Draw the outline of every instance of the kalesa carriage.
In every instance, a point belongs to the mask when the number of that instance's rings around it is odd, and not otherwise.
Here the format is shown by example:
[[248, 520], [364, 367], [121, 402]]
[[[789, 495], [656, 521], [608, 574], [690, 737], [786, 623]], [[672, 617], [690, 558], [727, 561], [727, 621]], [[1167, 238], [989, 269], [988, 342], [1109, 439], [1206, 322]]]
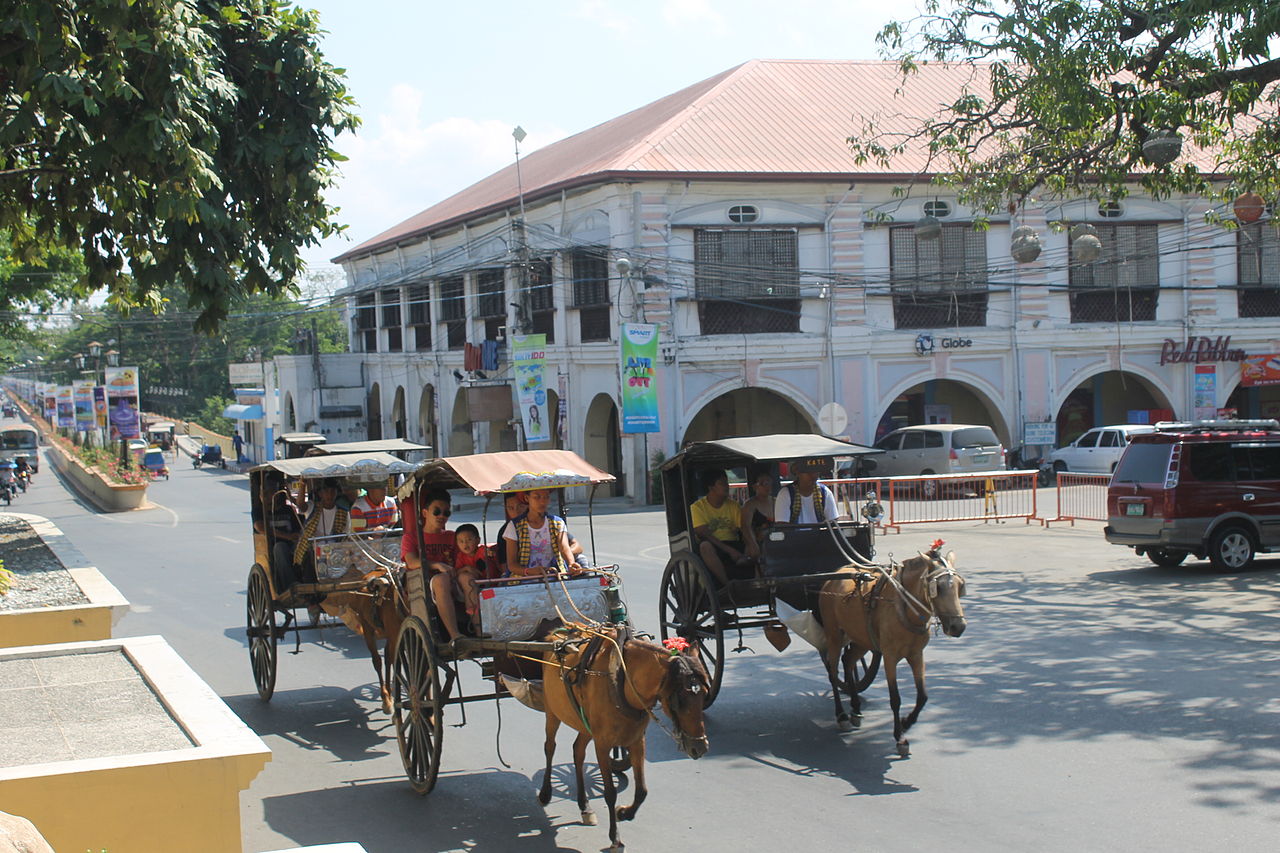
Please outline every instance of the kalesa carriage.
[[[907, 754], [906, 730], [914, 723], [925, 700], [922, 654], [930, 624], [937, 620], [945, 633], [955, 637], [963, 632], [963, 580], [955, 571], [953, 554], [941, 554], [941, 540], [898, 566], [875, 562], [874, 529], [882, 511], [872, 491], [860, 496], [856, 505], [846, 496], [835, 517], [820, 523], [794, 524], [782, 518], [763, 528], [758, 557], [727, 568], [725, 581], [715, 577], [701, 554], [690, 507], [706, 492], [704, 480], [731, 471], [743, 473], [748, 482], [764, 474], [776, 485], [782, 463], [821, 462], [829, 475], [836, 459], [853, 457], [853, 471], [873, 467], [863, 462], [875, 449], [815, 435], [784, 434], [724, 439], [691, 444], [660, 467], [671, 556], [661, 580], [658, 621], [662, 638], [682, 637], [692, 646], [711, 678], [707, 706], [718, 696], [724, 671], [726, 636], [736, 634], [740, 650], [746, 630], [762, 628], [780, 650], [789, 640], [786, 624], [818, 648], [829, 674], [839, 727], [844, 731], [856, 724], [861, 694], [872, 684], [884, 658], [899, 754]], [[915, 674], [916, 706], [906, 719], [900, 717], [895, 665], [906, 659]], [[848, 696], [854, 716], [852, 722], [842, 706], [841, 692]]]
[[[587, 488], [587, 554], [595, 555], [590, 503], [598, 486], [615, 479], [569, 451], [541, 450], [436, 458], [418, 466], [380, 452], [312, 456], [268, 463], [251, 470], [257, 561], [250, 572], [247, 607], [250, 660], [260, 696], [269, 700], [275, 685], [278, 641], [306, 628], [295, 614], [300, 607], [318, 605], [366, 637], [382, 689], [384, 709], [392, 715], [405, 773], [414, 792], [424, 795], [434, 789], [440, 765], [446, 708], [513, 696], [548, 715], [547, 769], [539, 799], [548, 802], [555, 729], [562, 722], [594, 740], [602, 769], [636, 768], [636, 801], [628, 808], [616, 808], [612, 773], [601, 772], [610, 813], [610, 838], [618, 847], [617, 819], [630, 819], [643, 796], [644, 734], [655, 704], [671, 719], [679, 748], [695, 758], [707, 751], [701, 713], [709, 685], [705, 671], [679, 640], [662, 646], [634, 632], [628, 620], [617, 566], [603, 566], [479, 582], [479, 610], [474, 616], [457, 612], [459, 634], [450, 641], [429, 584], [410, 582], [400, 559], [401, 530], [334, 536], [314, 542], [316, 579], [295, 580], [283, 589], [271, 572], [271, 496], [290, 482], [313, 486], [318, 479], [360, 477], [372, 481], [406, 475], [398, 495], [419, 554], [426, 554], [423, 526], [414, 508], [426, 508], [432, 492], [465, 489], [485, 499], [480, 541], [490, 542], [486, 529], [493, 497], [547, 489], [559, 495], [562, 518], [565, 488]], [[468, 661], [475, 663], [490, 686], [477, 693], [465, 693], [458, 669]], [[580, 758], [577, 769], [579, 806], [585, 823], [595, 823], [583, 790]], [[381, 665], [375, 642], [386, 639], [385, 665]]]

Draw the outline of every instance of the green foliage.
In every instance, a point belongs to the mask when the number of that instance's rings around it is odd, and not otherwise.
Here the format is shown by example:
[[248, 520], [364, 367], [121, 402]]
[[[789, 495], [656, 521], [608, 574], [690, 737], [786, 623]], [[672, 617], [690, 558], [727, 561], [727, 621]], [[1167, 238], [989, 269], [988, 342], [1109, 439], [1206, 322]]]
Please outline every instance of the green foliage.
[[235, 303], [254, 294], [282, 295], [291, 292], [301, 267], [300, 251], [341, 229], [322, 197], [342, 156], [332, 148], [333, 136], [358, 125], [341, 71], [324, 62], [318, 50], [318, 15], [278, 0], [45, 0], [12, 4], [0, 21], [0, 95], [6, 111], [0, 126], [0, 230], [9, 232], [14, 256], [27, 265], [72, 249], [84, 262], [76, 292], [106, 287], [116, 308], [145, 306], [157, 311], [162, 289], [177, 282], [186, 292], [200, 330], [214, 331]]
[[13, 577], [12, 573], [4, 567], [4, 561], [0, 558], [0, 595], [7, 594], [12, 585]]
[[[910, 132], [885, 132], [883, 119], [874, 119], [850, 143], [859, 162], [888, 162], [905, 149], [925, 146], [943, 183], [954, 187], [962, 200], [990, 213], [1014, 206], [1034, 193], [1057, 197], [1123, 198], [1134, 181], [1156, 199], [1183, 192], [1226, 199], [1248, 188], [1271, 200], [1280, 195], [1280, 118], [1279, 59], [1270, 59], [1268, 43], [1280, 36], [1280, 4], [1248, 0], [1031, 0], [1010, 4], [993, 0], [927, 0], [922, 17], [885, 26], [878, 39], [899, 63], [905, 88], [925, 62], [959, 62], [973, 71], [968, 88], [936, 116], [920, 118]], [[1187, 142], [1216, 154], [1198, 153], [1186, 143], [1181, 158], [1163, 167], [1143, 161], [1142, 142], [1162, 130], [1178, 130]]]
[[226, 408], [236, 402], [230, 397], [214, 396], [204, 400], [200, 409], [196, 411], [192, 419], [208, 430], [223, 436], [231, 436], [235, 429], [235, 423], [221, 414]]

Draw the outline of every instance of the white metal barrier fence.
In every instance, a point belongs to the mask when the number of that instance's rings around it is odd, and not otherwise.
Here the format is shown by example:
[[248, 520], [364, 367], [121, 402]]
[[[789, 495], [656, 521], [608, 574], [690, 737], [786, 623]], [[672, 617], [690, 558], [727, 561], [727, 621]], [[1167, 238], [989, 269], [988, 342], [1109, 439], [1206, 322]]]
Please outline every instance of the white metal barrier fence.
[[1056, 489], [1058, 512], [1057, 517], [1044, 520], [1045, 527], [1054, 522], [1068, 521], [1074, 526], [1076, 520], [1107, 521], [1107, 489], [1112, 476], [1105, 474], [1083, 474], [1067, 472], [1058, 472]]
[[954, 521], [998, 521], [1022, 518], [1027, 523], [1037, 519], [1037, 472], [1033, 470], [961, 474], [823, 481], [834, 489], [842, 505], [847, 501], [856, 516], [869, 491], [875, 489], [885, 512], [879, 526], [897, 532], [902, 525]]

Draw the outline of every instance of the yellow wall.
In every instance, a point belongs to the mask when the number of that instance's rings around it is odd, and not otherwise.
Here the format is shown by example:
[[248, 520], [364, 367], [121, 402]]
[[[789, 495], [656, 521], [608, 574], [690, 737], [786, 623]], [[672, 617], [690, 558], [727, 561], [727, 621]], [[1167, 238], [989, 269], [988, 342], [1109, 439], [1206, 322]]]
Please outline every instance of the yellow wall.
[[112, 637], [112, 608], [107, 605], [75, 605], [77, 606], [24, 611], [0, 611], [0, 648], [106, 639]]

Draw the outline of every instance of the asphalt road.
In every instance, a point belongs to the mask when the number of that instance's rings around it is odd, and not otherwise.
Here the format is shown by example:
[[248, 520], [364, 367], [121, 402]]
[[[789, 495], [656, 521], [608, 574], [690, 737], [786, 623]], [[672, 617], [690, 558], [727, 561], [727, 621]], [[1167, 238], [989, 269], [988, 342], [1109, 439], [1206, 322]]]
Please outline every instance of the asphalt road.
[[[729, 656], [722, 694], [707, 716], [711, 751], [697, 762], [684, 758], [656, 725], [649, 731], [649, 799], [622, 836], [632, 850], [944, 849], [948, 851], [1269, 849], [1280, 827], [1280, 655], [1278, 601], [1280, 558], [1264, 558], [1241, 576], [1215, 576], [1202, 562], [1161, 570], [1102, 540], [1098, 523], [1058, 528], [960, 523], [919, 528], [878, 540], [882, 555], [906, 556], [940, 535], [954, 548], [967, 583], [968, 631], [959, 640], [935, 635], [929, 647], [929, 703], [911, 736], [912, 756], [896, 757], [883, 678], [865, 694], [863, 727], [850, 735], [837, 733], [827, 684], [816, 654], [798, 639], [780, 655], [757, 633], [744, 637], [748, 649]], [[276, 697], [264, 705], [254, 692], [243, 635], [245, 578], [252, 559], [245, 478], [219, 470], [193, 470], [185, 458], [148, 492], [156, 507], [127, 514], [97, 515], [66, 493], [48, 466], [13, 509], [52, 518], [134, 605], [116, 629], [119, 636], [161, 634], [273, 750], [273, 760], [242, 797], [245, 851], [340, 841], [359, 841], [370, 851], [595, 851], [607, 846], [606, 828], [578, 825], [568, 738], [562, 732], [549, 807], [535, 799], [542, 776], [542, 716], [513, 702], [487, 703], [449, 711], [439, 785], [426, 799], [413, 795], [403, 777], [392, 726], [378, 708], [364, 644], [339, 627], [282, 649]], [[656, 623], [657, 586], [667, 552], [662, 514], [613, 504], [596, 515], [600, 558], [622, 563], [632, 615], [641, 628]], [[600, 812], [599, 776], [589, 773]], [[474, 520], [475, 510], [463, 510], [452, 521]], [[475, 664], [462, 664], [475, 688]]]

